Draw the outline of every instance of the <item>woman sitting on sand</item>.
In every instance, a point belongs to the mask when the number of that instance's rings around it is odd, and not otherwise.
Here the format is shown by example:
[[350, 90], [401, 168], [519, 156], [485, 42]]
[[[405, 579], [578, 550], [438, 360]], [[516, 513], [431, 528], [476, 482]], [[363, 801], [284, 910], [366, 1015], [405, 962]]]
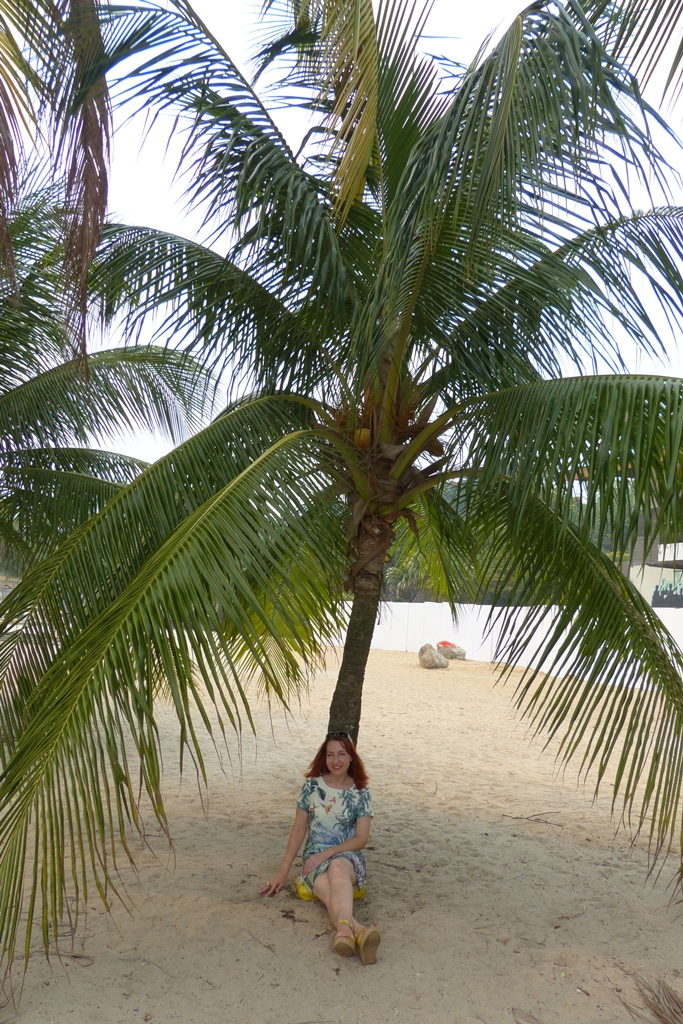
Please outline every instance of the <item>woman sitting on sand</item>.
[[280, 869], [271, 881], [264, 883], [259, 889], [259, 894], [274, 895], [284, 886], [293, 862], [305, 837], [302, 877], [296, 881], [302, 898], [317, 898], [325, 905], [336, 932], [333, 949], [338, 955], [351, 956], [357, 950], [364, 965], [375, 963], [381, 935], [376, 927], [363, 927], [353, 916], [353, 899], [364, 894], [366, 879], [365, 858], [361, 852], [368, 842], [372, 815], [371, 799], [365, 769], [352, 741], [346, 733], [331, 733], [321, 746], [309, 768], [297, 805], [295, 818]]

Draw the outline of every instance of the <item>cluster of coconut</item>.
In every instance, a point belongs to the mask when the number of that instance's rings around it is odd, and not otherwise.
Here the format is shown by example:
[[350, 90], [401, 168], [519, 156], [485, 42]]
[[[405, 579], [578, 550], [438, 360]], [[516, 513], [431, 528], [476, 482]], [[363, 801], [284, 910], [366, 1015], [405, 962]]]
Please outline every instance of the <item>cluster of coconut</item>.
[[428, 669], [447, 668], [449, 660], [465, 660], [466, 656], [465, 650], [457, 645], [449, 641], [441, 641], [437, 643], [436, 648], [430, 644], [426, 644], [421, 647], [418, 653], [420, 665]]

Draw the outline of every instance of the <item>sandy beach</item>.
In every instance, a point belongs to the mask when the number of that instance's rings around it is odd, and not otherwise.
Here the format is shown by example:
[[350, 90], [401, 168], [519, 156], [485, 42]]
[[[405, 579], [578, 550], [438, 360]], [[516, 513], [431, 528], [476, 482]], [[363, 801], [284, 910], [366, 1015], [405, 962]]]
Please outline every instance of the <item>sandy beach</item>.
[[241, 764], [231, 737], [232, 759], [221, 764], [207, 743], [210, 777], [208, 804], [203, 807], [191, 769], [178, 786], [172, 713], [162, 715], [161, 725], [167, 747], [166, 795], [175, 853], [158, 840], [156, 859], [143, 850], [139, 855], [140, 885], [129, 888], [135, 911], [106, 915], [94, 899], [74, 954], [47, 964], [35, 953], [18, 1010], [7, 1007], [0, 1019], [25, 1024], [120, 1024], [141, 1021], [205, 1024], [514, 1024], [512, 1006], [547, 1024], [614, 1024], [631, 1020], [619, 997], [635, 1001], [634, 974], [662, 978], [683, 994], [683, 915], [669, 904], [670, 865], [656, 886], [646, 881], [647, 858], [610, 821], [608, 787], [596, 806], [571, 771], [558, 779], [553, 754], [527, 738], [525, 726], [511, 713], [512, 686], [495, 686], [490, 664], [454, 661], [446, 672], [421, 670], [413, 653], [371, 652], [359, 746], [368, 766], [376, 815], [368, 852], [369, 893], [356, 915], [381, 926], [382, 942], [375, 967], [333, 956], [327, 917], [321, 905], [301, 902], [290, 889], [267, 901], [257, 896], [257, 885], [275, 871], [284, 849], [305, 767], [323, 737], [337, 667], [333, 657], [291, 717], [256, 707], [257, 740], [245, 733]]

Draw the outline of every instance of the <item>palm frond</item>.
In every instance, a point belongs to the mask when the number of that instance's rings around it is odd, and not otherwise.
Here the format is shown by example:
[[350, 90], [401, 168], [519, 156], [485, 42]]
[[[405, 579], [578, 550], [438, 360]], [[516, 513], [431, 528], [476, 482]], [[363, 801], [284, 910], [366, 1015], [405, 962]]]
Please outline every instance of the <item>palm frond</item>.
[[94, 434], [129, 429], [132, 424], [157, 428], [178, 439], [200, 421], [210, 394], [211, 385], [196, 362], [186, 355], [152, 346], [140, 346], [135, 348], [111, 349], [90, 356], [87, 380], [79, 358], [47, 370], [24, 383], [0, 395], [0, 436], [4, 447], [85, 445]]
[[675, 84], [678, 95], [681, 85], [681, 63], [683, 59], [683, 4], [678, 0], [622, 0], [616, 3], [608, 3], [604, 0], [593, 0], [585, 6], [605, 38], [606, 44], [615, 57], [630, 66], [635, 74], [642, 79], [643, 85], [648, 84], [666, 56], [671, 62], [665, 84], [664, 94]]
[[394, 567], [398, 576], [409, 574], [416, 581], [419, 588], [429, 591], [432, 600], [449, 602], [453, 611], [457, 616], [457, 604], [471, 600], [478, 590], [477, 557], [476, 538], [454, 502], [448, 500], [440, 487], [422, 495], [410, 506], [414, 521], [399, 520], [396, 541], [392, 554], [392, 569], [386, 570], [387, 582], [391, 581], [391, 572]]
[[0, 519], [4, 523], [3, 544], [7, 550], [11, 530], [18, 536], [11, 536], [11, 547], [15, 551], [13, 562], [24, 569], [38, 558], [44, 557], [80, 525], [103, 508], [105, 504], [147, 467], [146, 463], [130, 457], [93, 449], [73, 448], [11, 450], [0, 458], [1, 481], [0, 488]]
[[[413, 318], [419, 301], [443, 301], [456, 285], [451, 308], [472, 301], [472, 290], [494, 288], [508, 258], [526, 260], [525, 245], [551, 233], [559, 244], [597, 224], [629, 213], [621, 176], [638, 176], [643, 183], [663, 179], [665, 162], [659, 162], [647, 125], [659, 117], [643, 100], [633, 79], [609, 57], [589, 23], [572, 10], [535, 4], [519, 16], [494, 51], [474, 66], [456, 84], [447, 109], [424, 133], [409, 158], [384, 228], [382, 265], [357, 326], [354, 356], [377, 366], [388, 354], [397, 368], [408, 355]], [[428, 290], [430, 277], [440, 293]]]
[[417, 48], [432, 4], [397, 4], [389, 2], [378, 5], [377, 42], [379, 54], [377, 114], [377, 129], [379, 152], [379, 178], [382, 189], [382, 207], [386, 209], [391, 206], [410, 157], [419, 140], [444, 112], [448, 102], [446, 97], [440, 94], [437, 69], [433, 61], [419, 54]]
[[19, 473], [25, 470], [38, 469], [60, 472], [70, 472], [97, 477], [102, 480], [117, 484], [126, 484], [131, 482], [144, 470], [148, 468], [148, 463], [135, 457], [88, 447], [50, 447], [44, 448], [15, 449], [3, 452], [0, 458], [0, 463], [11, 472], [15, 471]]
[[188, 180], [188, 202], [204, 208], [207, 223], [213, 223], [218, 233], [237, 231], [240, 249], [254, 245], [263, 264], [282, 281], [283, 287], [306, 284], [339, 317], [343, 317], [351, 268], [342, 257], [337, 237], [328, 175], [317, 176], [302, 168], [256, 92], [189, 5], [179, 0], [168, 11], [152, 5], [116, 9], [103, 31], [113, 92], [131, 103], [143, 104], [156, 111], [170, 110], [178, 116], [180, 126], [187, 130], [181, 163]]
[[31, 164], [23, 164], [17, 170], [17, 180], [11, 207], [5, 210], [13, 261], [12, 272], [0, 275], [0, 318], [3, 328], [0, 334], [0, 387], [11, 386], [64, 358], [69, 348], [65, 336], [67, 309], [64, 284], [63, 236], [64, 232], [64, 188], [59, 184], [46, 184]]
[[[82, 553], [88, 547], [88, 558], [102, 562], [96, 553], [99, 543], [92, 532], [103, 517], [114, 538], [119, 537], [125, 547], [112, 549], [111, 559], [120, 558], [112, 577], [106, 569], [102, 578], [89, 577], [93, 585], [82, 594], [82, 611], [91, 602], [89, 615], [99, 614], [116, 595], [120, 586], [139, 570], [145, 559], [179, 527], [187, 516], [229, 481], [244, 471], [282, 437], [308, 426], [310, 413], [304, 406], [282, 397], [244, 398], [226, 409], [212, 425], [151, 466], [135, 480], [125, 492], [113, 501], [107, 512], [87, 523], [49, 559], [24, 581], [19, 596], [34, 585], [31, 581], [36, 577], [40, 582], [32, 600], [46, 599], [49, 607], [58, 597], [59, 589], [53, 590], [53, 576], [65, 570], [73, 585], [78, 585]], [[59, 615], [53, 624], [55, 637], [61, 636], [69, 621]], [[15, 632], [8, 640], [6, 652], [21, 635]], [[80, 555], [74, 559], [72, 542], [79, 546]]]
[[559, 756], [566, 761], [579, 757], [581, 772], [595, 779], [596, 792], [607, 775], [613, 783], [613, 807], [622, 804], [624, 817], [637, 833], [647, 828], [653, 867], [659, 856], [670, 854], [680, 828], [681, 790], [683, 782], [683, 746], [680, 739], [683, 726], [683, 654], [655, 612], [610, 558], [538, 496], [530, 493], [521, 517], [515, 500], [509, 503], [507, 487], [502, 487], [494, 507], [488, 495], [479, 509], [489, 548], [488, 572], [506, 592], [506, 608], [497, 613], [502, 626], [498, 656], [504, 665], [513, 666], [524, 650], [528, 666], [517, 685], [516, 700], [537, 732], [542, 732], [551, 740], [560, 737]]
[[683, 381], [677, 379], [613, 375], [538, 382], [504, 390], [473, 402], [467, 412], [463, 411], [452, 443], [461, 447], [463, 471], [468, 475], [469, 487], [493, 497], [504, 487], [510, 512], [520, 522], [526, 515], [527, 504], [532, 494], [556, 511], [558, 523], [569, 524], [579, 508], [581, 535], [601, 542], [609, 531], [613, 539], [615, 557], [628, 557], [642, 529], [646, 553], [658, 537], [668, 539], [676, 535], [682, 512]]
[[[424, 276], [412, 324], [413, 349], [425, 355], [439, 347], [434, 362], [440, 365], [428, 388], [443, 395], [450, 389], [454, 400], [487, 388], [506, 387], [548, 376], [559, 377], [568, 358], [579, 370], [595, 368], [598, 357], [617, 371], [624, 369], [614, 324], [619, 324], [642, 350], [657, 354], [663, 345], [648, 308], [654, 298], [673, 328], [682, 316], [683, 279], [680, 269], [683, 252], [683, 209], [665, 207], [634, 213], [593, 226], [552, 247], [549, 229], [544, 240], [534, 232], [516, 232], [514, 251], [499, 256], [498, 280], [484, 282], [478, 287], [468, 280], [455, 253], [450, 257], [445, 239], [443, 253], [437, 252]], [[462, 303], [456, 312], [452, 306], [452, 293], [461, 293]], [[650, 289], [645, 302], [643, 284]]]
[[321, 96], [332, 96], [329, 124], [335, 129], [335, 139], [328, 156], [331, 160], [339, 150], [339, 159], [334, 171], [333, 184], [339, 223], [343, 226], [354, 202], [362, 198], [369, 166], [378, 156], [377, 124], [379, 83], [379, 59], [376, 24], [371, 0], [347, 0], [341, 4], [333, 0], [317, 0], [321, 7], [320, 30], [321, 58], [319, 67]]
[[35, 113], [28, 86], [30, 74], [29, 66], [7, 20], [6, 3], [0, 6], [0, 66], [2, 70], [0, 78], [0, 258], [4, 270], [16, 293], [16, 272], [12, 244], [9, 229], [10, 211], [16, 200], [19, 169], [23, 152], [22, 136], [35, 121]]
[[[157, 819], [165, 826], [154, 709], [159, 696], [171, 699], [179, 719], [181, 748], [189, 748], [201, 773], [204, 765], [195, 729], [195, 715], [211, 732], [249, 716], [248, 698], [241, 681], [258, 670], [270, 691], [281, 699], [304, 680], [305, 665], [315, 665], [325, 643], [338, 636], [345, 614], [328, 581], [338, 574], [345, 553], [338, 547], [339, 514], [328, 498], [324, 449], [309, 430], [283, 433], [302, 414], [284, 400], [262, 399], [243, 403], [141, 475], [23, 580], [2, 607], [4, 684], [0, 704], [4, 743], [4, 768], [0, 781], [0, 914], [4, 955], [11, 961], [20, 940], [22, 913], [28, 915], [23, 948], [28, 950], [34, 919], [42, 921], [43, 935], [59, 933], [66, 893], [85, 896], [82, 879], [94, 878], [102, 894], [112, 889], [117, 845], [127, 849], [128, 829], [139, 827], [143, 810], [133, 777], [132, 750], [139, 764], [143, 790]], [[87, 581], [82, 578], [82, 566], [96, 550], [100, 553]], [[26, 873], [27, 849], [36, 850], [37, 874]], [[212, 725], [209, 710], [213, 705], [219, 726]], [[162, 491], [168, 499], [157, 507]]]
[[3, 489], [8, 493], [0, 499], [0, 517], [6, 524], [8, 529], [14, 529], [31, 552], [31, 561], [44, 557], [86, 520], [100, 511], [119, 491], [123, 485], [100, 479], [91, 475], [62, 470], [58, 471], [40, 468], [21, 470], [3, 470]]
[[152, 314], [162, 311], [157, 335], [190, 352], [204, 364], [230, 367], [233, 389], [250, 385], [258, 387], [293, 386], [299, 377], [308, 381], [321, 373], [323, 339], [328, 340], [318, 318], [307, 318], [305, 311], [290, 309], [285, 301], [235, 263], [204, 246], [178, 236], [148, 228], [108, 225], [91, 276], [91, 303], [104, 323], [123, 316], [127, 332], [134, 333]]

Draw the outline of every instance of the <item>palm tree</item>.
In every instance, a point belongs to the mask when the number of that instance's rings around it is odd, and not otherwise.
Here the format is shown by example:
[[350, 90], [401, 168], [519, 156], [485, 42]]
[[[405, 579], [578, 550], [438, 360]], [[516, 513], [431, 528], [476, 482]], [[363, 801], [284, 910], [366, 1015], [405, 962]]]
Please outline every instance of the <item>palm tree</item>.
[[48, 153], [55, 180], [61, 180], [66, 186], [64, 217], [64, 280], [70, 299], [71, 335], [82, 357], [86, 354], [85, 338], [87, 283], [90, 264], [99, 240], [107, 206], [109, 145], [111, 130], [111, 112], [106, 80], [102, 73], [103, 48], [96, 0], [0, 0], [0, 229], [0, 265], [16, 289], [15, 262], [9, 219], [20, 190], [26, 151]]
[[[390, 0], [374, 15], [370, 0], [286, 4], [292, 23], [264, 47], [260, 62], [272, 75], [273, 59], [286, 62], [282, 96], [311, 110], [314, 125], [299, 156], [290, 149], [262, 100], [183, 0], [168, 8], [101, 9], [101, 36], [114, 87], [157, 109], [173, 108], [187, 131], [184, 156], [190, 199], [231, 246], [227, 258], [205, 245], [145, 228], [109, 225], [91, 276], [92, 295], [105, 321], [127, 307], [130, 327], [165, 307], [160, 332], [228, 368], [233, 393], [227, 408], [212, 424], [138, 476], [33, 569], [1, 607], [0, 916], [4, 954], [11, 959], [21, 935], [28, 952], [35, 917], [56, 938], [66, 892], [81, 896], [89, 876], [105, 896], [113, 887], [117, 842], [130, 854], [129, 827], [140, 828], [143, 810], [133, 758], [152, 812], [166, 829], [154, 708], [160, 698], [173, 701], [185, 746], [204, 770], [195, 719], [214, 732], [249, 717], [249, 685], [253, 680], [286, 703], [346, 625], [343, 661], [330, 713], [330, 731], [358, 732], [364, 674], [389, 552], [409, 560], [418, 547], [436, 583], [450, 599], [490, 587], [505, 598], [503, 659], [512, 665], [523, 647], [534, 655], [517, 691], [518, 704], [599, 782], [612, 766], [616, 793], [630, 813], [645, 782], [635, 823], [648, 819], [654, 855], [668, 851], [675, 834], [683, 767], [683, 654], [620, 569], [644, 521], [646, 541], [676, 535], [681, 519], [683, 382], [621, 373], [586, 376], [585, 369], [623, 370], [613, 324], [646, 350], [657, 350], [658, 337], [631, 271], [642, 274], [655, 300], [673, 317], [683, 312], [683, 210], [671, 205], [633, 211], [621, 187], [625, 175], [664, 186], [666, 169], [649, 130], [658, 117], [641, 98], [636, 80], [604, 49], [609, 24], [593, 20], [576, 4], [533, 3], [469, 69], [439, 68], [416, 50], [422, 23]], [[141, 57], [116, 76], [117, 46], [130, 57], [133, 39]]]
[[42, 558], [148, 465], [134, 458], [85, 446], [96, 436], [110, 434], [118, 428], [156, 427], [177, 440], [198, 426], [207, 396], [208, 378], [195, 361], [182, 353], [149, 345], [102, 350], [84, 361], [73, 353], [68, 292], [64, 285], [65, 187], [51, 185], [38, 186], [35, 173], [27, 174], [7, 220], [14, 258], [14, 274], [0, 279], [0, 533], [4, 564], [20, 573], [37, 558]]

